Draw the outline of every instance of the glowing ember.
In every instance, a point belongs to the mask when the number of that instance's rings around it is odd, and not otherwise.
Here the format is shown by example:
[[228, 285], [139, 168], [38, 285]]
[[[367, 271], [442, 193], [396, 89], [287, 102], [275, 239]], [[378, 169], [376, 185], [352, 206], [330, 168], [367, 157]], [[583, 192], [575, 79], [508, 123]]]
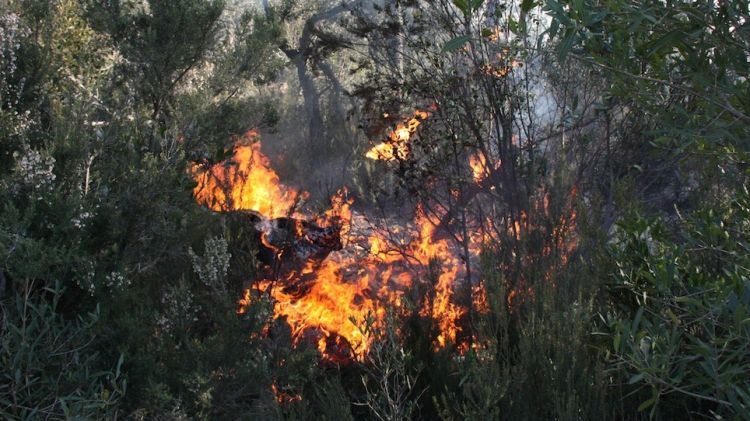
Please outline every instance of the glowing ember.
[[275, 381], [271, 385], [272, 392], [276, 398], [276, 401], [280, 404], [287, 404], [291, 402], [298, 401], [302, 401], [302, 396], [297, 394], [291, 394], [279, 389]]

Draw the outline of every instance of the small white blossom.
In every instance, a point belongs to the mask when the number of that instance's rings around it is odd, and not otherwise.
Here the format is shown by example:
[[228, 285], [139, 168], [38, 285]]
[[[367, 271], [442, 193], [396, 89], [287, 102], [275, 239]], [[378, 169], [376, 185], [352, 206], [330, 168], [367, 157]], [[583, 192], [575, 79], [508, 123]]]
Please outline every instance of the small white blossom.
[[54, 170], [55, 160], [53, 156], [44, 155], [36, 150], [27, 147], [21, 151], [13, 153], [16, 161], [16, 166], [15, 171], [17, 175], [24, 184], [32, 186], [35, 190], [43, 188], [50, 187], [55, 180], [56, 177], [53, 171]]
[[194, 302], [194, 297], [191, 291], [183, 286], [167, 289], [162, 295], [161, 301], [162, 307], [162, 311], [158, 316], [156, 322], [158, 327], [161, 332], [169, 335], [173, 332], [175, 328], [189, 324], [198, 320], [197, 316], [201, 306]]
[[109, 273], [105, 278], [106, 286], [111, 289], [121, 289], [126, 287], [130, 285], [130, 280], [121, 273], [116, 271]]
[[205, 242], [205, 251], [204, 256], [198, 256], [191, 248], [188, 250], [194, 270], [203, 283], [217, 293], [226, 292], [225, 281], [229, 267], [231, 255], [228, 249], [228, 242], [222, 237], [217, 238], [209, 237]]
[[76, 282], [78, 286], [82, 289], [86, 291], [93, 296], [96, 290], [96, 287], [94, 282], [95, 270], [95, 264], [91, 261], [86, 261], [78, 271], [78, 275], [76, 278]]
[[[8, 13], [0, 17], [0, 98], [2, 98], [6, 105], [12, 106], [17, 104], [20, 98], [21, 89], [24, 83], [24, 79], [22, 77], [15, 90], [6, 82], [17, 72], [18, 68], [17, 62], [18, 58], [17, 53], [21, 46], [21, 40], [30, 34], [30, 30], [24, 27], [20, 18], [16, 13]], [[12, 90], [16, 91], [14, 95]]]
[[85, 227], [87, 221], [92, 217], [93, 217], [93, 214], [89, 212], [81, 212], [80, 214], [71, 219], [72, 224], [78, 229], [81, 229]]

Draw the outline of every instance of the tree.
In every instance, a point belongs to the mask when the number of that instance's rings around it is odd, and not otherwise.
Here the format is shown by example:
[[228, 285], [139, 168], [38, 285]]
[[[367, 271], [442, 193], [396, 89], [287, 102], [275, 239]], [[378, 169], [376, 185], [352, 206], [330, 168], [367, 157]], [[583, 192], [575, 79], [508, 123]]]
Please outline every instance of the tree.
[[97, 30], [109, 33], [125, 60], [141, 100], [150, 103], [152, 110], [150, 118], [154, 120], [163, 120], [171, 111], [173, 96], [179, 84], [191, 70], [198, 66], [215, 43], [219, 27], [218, 23], [224, 7], [224, 0], [130, 1], [105, 1], [89, 0], [86, 4], [92, 26]]
[[[743, 215], [746, 211], [748, 117], [750, 112], [747, 58], [750, 52], [747, 21], [748, 11], [746, 2], [638, 2], [550, 2], [545, 4], [553, 20], [548, 34], [558, 40], [560, 57], [576, 61], [607, 82], [602, 94], [602, 112], [607, 115], [607, 138], [619, 163], [611, 163], [610, 188], [625, 192], [613, 199], [624, 212], [616, 213], [607, 253], [597, 262], [607, 283], [608, 302], [602, 305], [602, 330], [610, 335], [612, 343], [603, 344], [627, 396], [635, 396], [638, 411], [650, 411], [650, 417], [675, 417], [693, 414], [744, 418], [748, 407], [745, 379], [733, 375], [745, 370], [747, 332], [728, 319], [745, 309], [746, 284], [737, 281], [743, 266], [738, 260], [746, 254], [733, 252], [748, 236]], [[644, 201], [633, 205], [632, 196]]]

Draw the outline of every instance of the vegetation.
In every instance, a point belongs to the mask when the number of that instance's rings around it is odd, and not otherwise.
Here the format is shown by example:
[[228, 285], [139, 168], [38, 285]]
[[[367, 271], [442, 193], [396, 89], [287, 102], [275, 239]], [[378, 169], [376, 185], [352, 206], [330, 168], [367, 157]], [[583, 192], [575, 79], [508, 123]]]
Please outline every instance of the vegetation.
[[[523, 0], [345, 1], [311, 0], [10, 0], [0, 4], [0, 416], [5, 419], [683, 419], [750, 419], [750, 201], [748, 160], [750, 132], [750, 12], [746, 1]], [[396, 240], [389, 245], [420, 270], [403, 292], [363, 318], [343, 313], [368, 349], [356, 356], [353, 343], [333, 342], [331, 332], [296, 331], [271, 293], [284, 263], [271, 255], [258, 208], [216, 212], [195, 202], [196, 175], [231, 158], [234, 145], [255, 141], [257, 131], [282, 182], [311, 194], [295, 198], [286, 218], [293, 221], [299, 209], [324, 209], [331, 195], [346, 184], [357, 216], [396, 238], [404, 231], [419, 231], [420, 217], [435, 231], [426, 258]], [[391, 294], [386, 284], [358, 289], [355, 300]], [[308, 294], [312, 285], [303, 276], [285, 292]], [[388, 156], [372, 160], [371, 148], [383, 139]], [[396, 130], [412, 117], [405, 150]], [[455, 270], [448, 305], [444, 301], [446, 273]], [[454, 336], [444, 334], [450, 311], [457, 314]], [[265, 290], [248, 286], [266, 278], [271, 267], [274, 280]]]

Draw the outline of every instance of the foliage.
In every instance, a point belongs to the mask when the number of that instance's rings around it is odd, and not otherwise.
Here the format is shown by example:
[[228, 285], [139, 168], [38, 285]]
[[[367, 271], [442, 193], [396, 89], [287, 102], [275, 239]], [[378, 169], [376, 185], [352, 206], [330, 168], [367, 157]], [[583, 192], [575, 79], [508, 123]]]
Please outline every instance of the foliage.
[[680, 238], [676, 242], [664, 220], [633, 215], [618, 224], [614, 241], [605, 260], [614, 264], [609, 288], [613, 302], [612, 311], [603, 315], [603, 323], [612, 340], [610, 347], [612, 366], [633, 391], [639, 410], [648, 410], [652, 416], [670, 417], [685, 412], [708, 413], [725, 418], [746, 417], [750, 403], [748, 393], [750, 386], [746, 375], [750, 361], [750, 333], [747, 316], [750, 304], [750, 286], [748, 282], [747, 261], [748, 220], [750, 204], [747, 188], [742, 188], [736, 197], [680, 217], [672, 224]]
[[85, 2], [92, 27], [109, 35], [126, 61], [131, 79], [143, 100], [152, 106], [152, 119], [162, 118], [161, 113], [168, 111], [174, 91], [189, 71], [199, 64], [215, 42], [218, 21], [224, 6], [223, 0], [131, 1], [92, 1]]
[[5, 419], [33, 419], [110, 418], [117, 413], [118, 403], [126, 391], [126, 383], [121, 373], [122, 356], [113, 368], [101, 372], [102, 360], [96, 349], [94, 326], [100, 322], [98, 313], [83, 315], [77, 320], [65, 320], [57, 311], [63, 291], [59, 284], [39, 292], [34, 282], [28, 282], [22, 290], [9, 297], [4, 297], [0, 304], [2, 318], [0, 352], [0, 412]]
[[647, 199], [663, 194], [672, 186], [683, 191], [674, 198], [684, 206], [690, 206], [691, 193], [701, 192], [693, 188], [681, 188], [686, 184], [708, 184], [716, 182], [717, 166], [723, 171], [731, 171], [734, 162], [743, 160], [750, 119], [750, 104], [747, 100], [748, 80], [747, 54], [749, 50], [746, 21], [747, 3], [742, 1], [730, 1], [719, 4], [709, 1], [674, 1], [665, 6], [660, 2], [613, 2], [553, 1], [544, 3], [553, 21], [547, 34], [557, 40], [559, 56], [581, 63], [604, 80], [605, 87], [596, 106], [615, 127], [608, 134], [608, 143], [625, 161], [613, 164], [615, 176], [642, 177]]
[[487, 301], [484, 308], [476, 308], [472, 320], [473, 341], [471, 347], [458, 361], [451, 374], [460, 380], [455, 384], [448, 384], [443, 394], [435, 399], [442, 419], [496, 419], [500, 418], [565, 419], [597, 419], [617, 416], [616, 396], [606, 391], [610, 386], [604, 372], [600, 353], [592, 346], [593, 314], [595, 310], [596, 291], [586, 280], [591, 274], [581, 267], [566, 270], [555, 278], [555, 285], [540, 282], [535, 285], [533, 297], [509, 299], [503, 273], [496, 265], [501, 258], [488, 249], [483, 256], [483, 285], [487, 292]]
[[745, 168], [748, 114], [746, 57], [748, 52], [745, 2], [671, 2], [667, 8], [660, 2], [559, 2], [550, 0], [545, 6], [554, 20], [547, 33], [559, 41], [559, 57], [577, 60], [607, 81], [599, 109], [619, 128], [609, 137], [626, 166], [610, 166], [612, 176], [623, 176], [643, 193], [648, 205], [647, 211], [624, 217], [611, 232], [609, 252], [597, 261], [607, 279], [610, 298], [600, 311], [602, 326], [612, 339], [606, 346], [611, 371], [619, 377], [627, 403], [655, 418], [672, 418], [694, 413], [717, 418], [743, 417], [747, 412], [747, 328], [742, 322], [747, 305], [745, 257], [747, 197]]
[[[29, 411], [46, 411], [51, 418], [77, 415], [100, 418], [123, 412], [136, 417], [215, 417], [226, 411], [238, 413], [257, 409], [272, 381], [249, 331], [263, 327], [263, 322], [236, 317], [236, 289], [224, 275], [239, 270], [226, 267], [231, 255], [221, 240], [203, 244], [206, 237], [234, 239], [228, 223], [195, 206], [189, 191], [193, 188], [187, 157], [197, 146], [180, 142], [175, 109], [185, 110], [183, 97], [176, 89], [181, 77], [202, 66], [212, 45], [221, 2], [194, 2], [190, 5], [154, 1], [149, 13], [133, 4], [85, 2], [85, 10], [76, 2], [32, 2], [3, 5], [4, 60], [3, 129], [10, 139], [1, 146], [5, 156], [0, 187], [3, 204], [0, 214], [0, 294], [3, 299], [4, 368], [3, 409], [8, 416], [33, 417]], [[159, 125], [141, 117], [154, 114], [154, 105], [148, 98], [169, 104], [169, 112], [158, 112]], [[37, 335], [40, 341], [31, 344], [16, 335]], [[199, 123], [206, 127], [218, 124], [210, 114]], [[265, 376], [267, 380], [247, 385], [245, 379]], [[188, 251], [197, 249], [195, 267]], [[117, 363], [117, 376], [107, 373]], [[128, 379], [128, 394], [120, 385]], [[34, 92], [35, 99], [19, 93]], [[175, 21], [183, 27], [174, 32]], [[244, 266], [245, 276], [253, 267]], [[88, 313], [96, 313], [96, 324]]]
[[[10, 0], [0, 6], [0, 414], [7, 419], [130, 419], [599, 419], [686, 418], [747, 419], [750, 403], [750, 359], [747, 152], [750, 130], [747, 1], [524, 0], [514, 3], [485, 0], [342, 2], [226, 2], [222, 0]], [[295, 343], [285, 321], [273, 319], [273, 302], [259, 291], [240, 314], [237, 303], [248, 282], [259, 275], [259, 232], [245, 213], [216, 214], [194, 204], [192, 169], [226, 159], [231, 142], [258, 127], [268, 133], [268, 146], [287, 158], [280, 170], [297, 170], [297, 178], [323, 192], [333, 178], [353, 184], [360, 210], [403, 210], [403, 196], [416, 197], [427, 215], [443, 212], [439, 233], [465, 249], [474, 230], [486, 239], [480, 263], [462, 255], [466, 278], [452, 300], [467, 309], [467, 349], [434, 349], [435, 320], [414, 310], [433, 297], [439, 258], [383, 325], [365, 327], [375, 340], [365, 359], [342, 364], [325, 361], [311, 344]], [[363, 158], [364, 136], [375, 141], [416, 108], [428, 114], [416, 131], [407, 157], [376, 165]], [[484, 157], [482, 177], [472, 173], [471, 158]], [[483, 307], [472, 301], [477, 290], [487, 292]]]
[[374, 335], [376, 342], [368, 356], [368, 360], [362, 380], [365, 391], [365, 399], [360, 405], [365, 406], [372, 417], [381, 421], [397, 419], [411, 419], [416, 412], [420, 391], [416, 389], [417, 385], [416, 381], [420, 370], [419, 362], [414, 362], [411, 354], [400, 343], [396, 330], [397, 320], [394, 316], [393, 310], [389, 310], [385, 328], [365, 327], [365, 332]]

